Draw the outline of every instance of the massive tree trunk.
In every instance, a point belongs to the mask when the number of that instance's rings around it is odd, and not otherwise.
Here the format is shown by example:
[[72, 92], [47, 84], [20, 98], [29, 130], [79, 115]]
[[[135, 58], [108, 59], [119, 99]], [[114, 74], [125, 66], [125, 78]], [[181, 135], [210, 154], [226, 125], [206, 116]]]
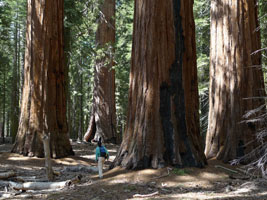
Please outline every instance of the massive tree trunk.
[[[207, 133], [205, 153], [208, 158], [215, 157], [221, 159], [225, 162], [240, 156], [254, 148], [255, 142], [252, 142], [259, 127], [259, 123], [252, 122], [246, 123], [241, 123], [243, 119], [243, 115], [249, 111], [262, 106], [260, 112], [255, 113], [248, 118], [257, 118], [264, 109], [264, 100], [260, 98], [265, 95], [264, 89], [263, 74], [261, 66], [261, 57], [260, 53], [253, 53], [260, 48], [260, 34], [257, 30], [258, 24], [256, 0], [242, 0], [238, 1], [230, 0], [211, 0], [211, 39], [210, 62], [210, 93], [209, 124]], [[243, 146], [250, 142], [246, 147]]]
[[119, 165], [131, 169], [138, 169], [151, 167], [155, 168], [159, 168], [169, 164], [176, 166], [192, 166], [203, 167], [206, 163], [203, 147], [201, 143], [199, 119], [198, 85], [197, 76], [196, 58], [195, 27], [193, 16], [193, 0], [156, 0], [150, 1], [136, 0], [135, 5], [134, 28], [133, 39], [132, 62], [130, 76], [129, 107], [127, 118], [127, 123], [122, 143], [113, 165]]
[[44, 153], [42, 140], [43, 134], [50, 134], [50, 145], [52, 157], [57, 158], [74, 154], [67, 135], [66, 108], [64, 85], [63, 38], [63, 0], [47, 0], [43, 1], [35, 0], [28, 0], [27, 32], [26, 37], [26, 50], [25, 55], [24, 78], [23, 98], [22, 102], [21, 113], [18, 132], [15, 143], [13, 147], [12, 152], [20, 153], [26, 156], [34, 156], [43, 157]]
[[90, 123], [87, 131], [83, 139], [87, 141], [93, 138], [97, 141], [100, 136], [106, 142], [116, 142], [116, 120], [115, 97], [115, 72], [112, 68], [114, 64], [113, 59], [114, 54], [115, 32], [115, 0], [104, 0], [101, 5], [100, 10], [101, 16], [100, 14], [98, 29], [96, 35], [96, 39], [97, 45], [99, 49], [100, 54], [104, 54], [97, 61], [95, 68], [94, 91], [93, 103]]

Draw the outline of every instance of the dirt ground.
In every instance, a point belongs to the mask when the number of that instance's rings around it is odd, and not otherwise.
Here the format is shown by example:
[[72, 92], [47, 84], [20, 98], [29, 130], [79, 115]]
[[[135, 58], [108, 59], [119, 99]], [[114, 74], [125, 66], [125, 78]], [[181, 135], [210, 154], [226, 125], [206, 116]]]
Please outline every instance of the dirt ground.
[[[108, 170], [109, 165], [115, 157], [118, 146], [114, 145], [106, 145], [110, 153], [110, 157], [109, 161], [105, 163], [104, 170], [105, 171], [103, 180], [98, 178], [97, 166], [94, 153], [95, 146], [91, 144], [77, 143], [72, 143], [76, 155], [61, 159], [53, 160], [53, 170], [60, 174], [55, 181], [62, 181], [74, 179], [78, 175], [82, 176], [81, 181], [64, 188], [55, 190], [41, 190], [37, 191], [31, 190], [23, 191], [16, 191], [7, 186], [0, 185], [0, 199], [25, 199], [74, 200], [113, 200], [136, 199], [163, 199], [170, 200], [174, 199], [183, 200], [202, 200], [206, 199], [241, 200], [267, 199], [267, 181], [264, 179], [250, 179], [247, 175], [232, 173], [226, 169], [231, 169], [237, 171], [236, 167], [224, 164], [214, 160], [210, 160], [208, 165], [204, 169], [192, 168], [180, 169], [169, 167], [158, 169], [149, 169], [137, 171], [130, 171], [120, 168]], [[27, 182], [44, 181], [46, 180], [44, 159], [23, 157], [21, 155], [9, 153], [11, 148], [10, 144], [2, 144], [0, 147], [0, 173], [7, 172], [12, 170], [16, 172], [17, 176], [6, 181], [16, 181], [23, 180]], [[138, 197], [138, 194], [143, 195], [150, 195], [154, 193], [155, 195], [148, 197]]]

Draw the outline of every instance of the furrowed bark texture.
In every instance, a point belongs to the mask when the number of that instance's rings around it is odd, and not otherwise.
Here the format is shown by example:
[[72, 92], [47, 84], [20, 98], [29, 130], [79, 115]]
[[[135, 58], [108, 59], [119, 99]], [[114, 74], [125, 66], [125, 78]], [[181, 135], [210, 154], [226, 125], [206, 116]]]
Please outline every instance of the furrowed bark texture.
[[52, 157], [56, 158], [74, 154], [67, 135], [66, 106], [64, 82], [63, 43], [63, 0], [28, 0], [28, 11], [27, 24], [26, 45], [24, 75], [24, 80], [23, 97], [21, 109], [21, 115], [19, 124], [19, 128], [15, 143], [13, 147], [12, 152], [20, 153], [26, 156], [33, 156], [44, 157], [44, 152], [42, 138], [44, 133], [50, 133], [50, 145]]
[[[251, 110], [264, 105], [264, 100], [258, 97], [265, 97], [263, 75], [261, 64], [261, 57], [260, 53], [253, 53], [260, 48], [260, 33], [257, 29], [258, 25], [256, 0], [242, 0], [238, 1], [230, 0], [211, 0], [211, 38], [210, 61], [210, 93], [209, 123], [206, 140], [206, 144], [205, 153], [207, 158], [216, 157], [226, 162], [230, 160], [243, 155], [251, 150], [255, 147], [256, 143], [254, 141], [245, 147], [243, 146], [255, 139], [255, 132], [259, 129], [259, 124], [253, 122], [245, 123], [241, 123], [244, 114]], [[250, 116], [249, 119], [256, 118], [263, 112], [264, 108], [261, 111]]]
[[85, 135], [83, 139], [87, 141], [92, 138], [97, 141], [101, 136], [105, 142], [109, 142], [116, 143], [116, 120], [115, 97], [115, 72], [112, 68], [114, 64], [113, 59], [114, 54], [114, 50], [113, 46], [115, 42], [115, 0], [104, 0], [102, 4], [100, 9], [102, 14], [100, 15], [98, 29], [96, 35], [96, 39], [98, 47], [104, 51], [104, 55], [102, 58], [98, 59], [95, 68], [94, 91], [93, 107], [91, 114], [91, 122]]
[[126, 129], [125, 130], [123, 140], [113, 165], [119, 165], [131, 169], [138, 169], [151, 167], [155, 168], [159, 168], [169, 164], [177, 166], [192, 166], [203, 167], [206, 163], [200, 136], [198, 106], [198, 89], [196, 60], [195, 27], [193, 16], [193, 0], [156, 0], [150, 1], [136, 0], [135, 5], [134, 28], [133, 39], [132, 62], [130, 77], [129, 106]]

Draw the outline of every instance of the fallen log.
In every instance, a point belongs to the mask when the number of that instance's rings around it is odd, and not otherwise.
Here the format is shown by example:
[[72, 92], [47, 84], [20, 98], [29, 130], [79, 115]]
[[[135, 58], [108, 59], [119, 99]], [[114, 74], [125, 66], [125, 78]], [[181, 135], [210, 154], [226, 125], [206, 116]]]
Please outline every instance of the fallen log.
[[24, 190], [22, 191], [31, 190], [39, 190], [56, 189], [61, 189], [65, 187], [67, 187], [73, 184], [77, 183], [81, 180], [81, 176], [78, 176], [74, 178], [75, 179], [59, 182], [32, 182], [18, 183], [10, 181], [8, 186], [15, 190]]
[[56, 182], [27, 182], [23, 183], [9, 182], [9, 186], [13, 189], [18, 190], [39, 190], [54, 189], [58, 189], [66, 187], [71, 185], [71, 181], [69, 179], [68, 181]]
[[0, 179], [3, 180], [8, 179], [8, 178], [16, 176], [16, 173], [12, 171], [10, 172], [0, 173]]

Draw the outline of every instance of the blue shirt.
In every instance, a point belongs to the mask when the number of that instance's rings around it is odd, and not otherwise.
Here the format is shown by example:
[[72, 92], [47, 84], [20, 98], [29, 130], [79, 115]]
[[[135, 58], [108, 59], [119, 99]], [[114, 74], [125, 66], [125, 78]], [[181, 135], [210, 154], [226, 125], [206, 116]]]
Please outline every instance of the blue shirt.
[[[99, 146], [97, 146], [95, 156], [96, 154], [96, 161], [98, 161], [98, 157], [100, 157], [100, 150]], [[107, 156], [107, 160], [109, 158], [109, 154], [107, 150], [104, 146], [101, 146], [105, 149]]]

